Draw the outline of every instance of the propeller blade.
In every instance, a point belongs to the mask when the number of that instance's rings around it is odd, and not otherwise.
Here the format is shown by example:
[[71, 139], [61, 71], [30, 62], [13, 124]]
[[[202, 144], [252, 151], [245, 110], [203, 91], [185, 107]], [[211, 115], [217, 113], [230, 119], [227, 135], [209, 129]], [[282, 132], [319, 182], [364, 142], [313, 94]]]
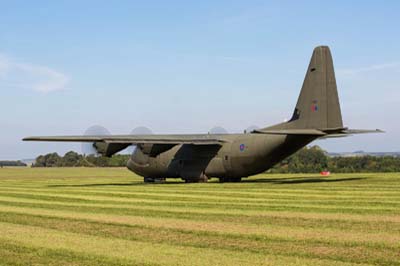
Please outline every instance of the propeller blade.
[[134, 135], [152, 135], [153, 133], [149, 128], [145, 127], [137, 127], [131, 131], [131, 134]]
[[211, 128], [209, 132], [209, 134], [228, 134], [228, 132], [225, 128], [218, 126], [214, 126], [216, 127]]
[[[152, 130], [146, 127], [141, 126], [133, 129], [130, 134], [133, 135], [151, 135], [153, 134]], [[125, 150], [129, 153], [133, 153], [135, 151], [136, 147], [137, 146], [134, 145], [130, 146]]]
[[[99, 125], [95, 125], [90, 127], [84, 132], [85, 137], [86, 136], [91, 135], [103, 136], [106, 135], [111, 135], [109, 131], [104, 127]], [[98, 155], [98, 153], [95, 147], [94, 148], [94, 143], [82, 143], [81, 150], [82, 148], [82, 153], [86, 155]]]

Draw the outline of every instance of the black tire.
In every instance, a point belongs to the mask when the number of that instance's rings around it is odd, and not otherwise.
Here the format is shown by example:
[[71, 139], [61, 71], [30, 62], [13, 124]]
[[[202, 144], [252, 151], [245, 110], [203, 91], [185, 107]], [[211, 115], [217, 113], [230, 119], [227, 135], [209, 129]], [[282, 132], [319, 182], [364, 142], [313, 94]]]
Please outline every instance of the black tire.
[[144, 177], [144, 183], [154, 183], [155, 181], [155, 179], [151, 177]]
[[241, 178], [233, 178], [226, 177], [222, 178], [219, 178], [219, 182], [221, 183], [230, 182], [230, 183], [235, 182], [241, 182]]
[[185, 183], [204, 183], [208, 182], [208, 177], [205, 175], [201, 176], [203, 177], [197, 178], [183, 178], [185, 181]]

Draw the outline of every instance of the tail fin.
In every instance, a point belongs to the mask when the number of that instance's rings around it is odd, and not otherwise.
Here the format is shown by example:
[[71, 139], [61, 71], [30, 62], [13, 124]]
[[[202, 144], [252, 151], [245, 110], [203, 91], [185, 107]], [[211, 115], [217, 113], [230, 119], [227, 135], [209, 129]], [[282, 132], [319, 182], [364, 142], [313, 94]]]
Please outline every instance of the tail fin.
[[337, 89], [331, 53], [327, 46], [319, 46], [314, 49], [313, 53], [305, 78], [292, 118], [287, 122], [267, 128], [269, 129], [313, 129], [330, 130], [343, 128], [343, 125]]

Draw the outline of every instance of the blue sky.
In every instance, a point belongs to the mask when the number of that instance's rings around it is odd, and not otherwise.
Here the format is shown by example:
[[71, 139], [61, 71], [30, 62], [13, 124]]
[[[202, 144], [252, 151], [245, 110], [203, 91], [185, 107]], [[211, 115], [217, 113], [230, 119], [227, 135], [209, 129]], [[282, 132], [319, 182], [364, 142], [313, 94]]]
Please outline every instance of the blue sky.
[[350, 128], [383, 128], [387, 134], [358, 136], [342, 139], [319, 141], [315, 143], [330, 151], [400, 151], [398, 114], [400, 110], [400, 15], [400, 1], [330, 1], [225, 1], [206, 1], [83, 1], [0, 1], [0, 65], [1, 117], [0, 159], [32, 158], [41, 153], [56, 151], [62, 153], [71, 149], [80, 150], [80, 144], [38, 143], [24, 143], [19, 140], [28, 135], [82, 134], [89, 126], [101, 124], [115, 134], [126, 134], [138, 126], [147, 126], [157, 133], [205, 133], [214, 126], [222, 126], [230, 132], [239, 132], [251, 125], [263, 126], [280, 122], [290, 117], [300, 90], [313, 48], [318, 45], [329, 45], [333, 55], [344, 122]]

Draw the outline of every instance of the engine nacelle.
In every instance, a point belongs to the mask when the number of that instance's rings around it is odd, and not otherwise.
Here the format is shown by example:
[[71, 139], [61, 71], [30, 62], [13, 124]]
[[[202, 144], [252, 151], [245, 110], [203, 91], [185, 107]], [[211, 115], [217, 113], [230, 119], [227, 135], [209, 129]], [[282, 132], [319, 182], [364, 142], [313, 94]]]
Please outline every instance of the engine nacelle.
[[97, 152], [103, 156], [108, 157], [110, 157], [115, 154], [131, 145], [131, 144], [112, 143], [100, 142], [94, 142], [93, 145]]

